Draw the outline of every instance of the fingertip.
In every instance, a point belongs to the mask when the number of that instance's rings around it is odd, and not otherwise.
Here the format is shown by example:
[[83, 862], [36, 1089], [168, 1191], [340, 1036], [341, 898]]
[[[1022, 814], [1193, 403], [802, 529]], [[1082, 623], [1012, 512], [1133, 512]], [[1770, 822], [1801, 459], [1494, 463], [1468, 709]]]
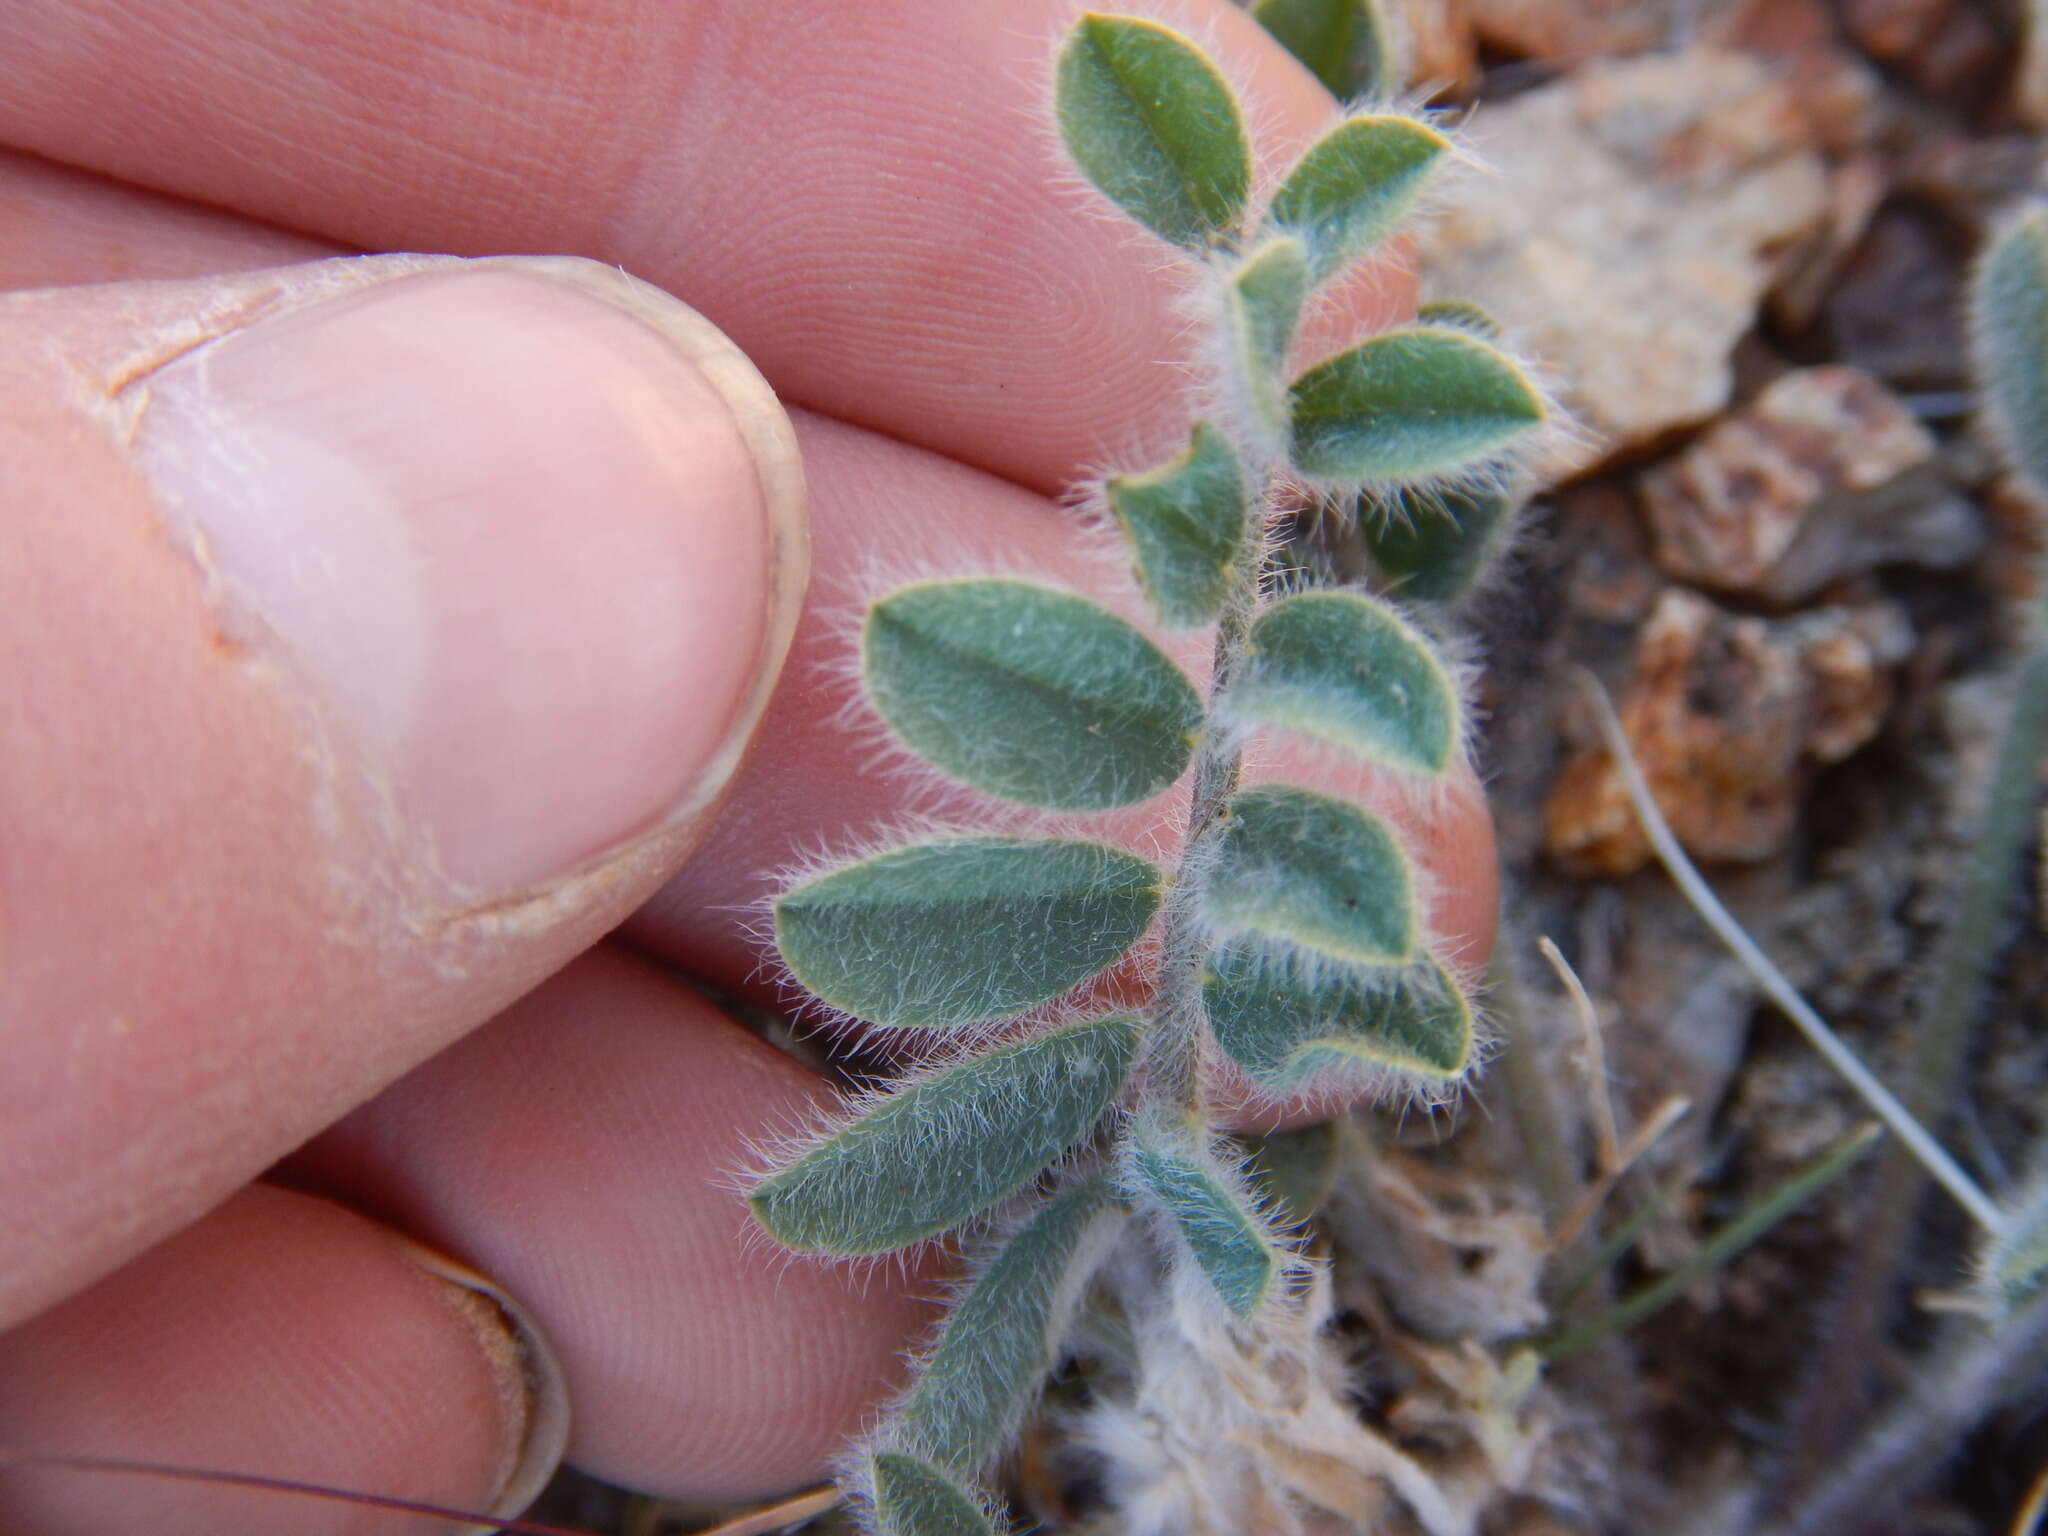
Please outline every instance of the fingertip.
[[[0, 1265], [0, 1322], [25, 1315], [159, 1238], [593, 942], [657, 885], [699, 838], [766, 704], [799, 609], [807, 562], [799, 455], [775, 397], [726, 340], [671, 301], [591, 262], [394, 257], [349, 259], [203, 280], [47, 290], [0, 296], [0, 449], [19, 538], [0, 562], [0, 680], [26, 729], [0, 735], [0, 854], [0, 1016], [17, 1025], [8, 1098], [33, 1110], [0, 1118], [0, 1199], [18, 1234]], [[154, 1151], [138, 1178], [132, 1147]]]

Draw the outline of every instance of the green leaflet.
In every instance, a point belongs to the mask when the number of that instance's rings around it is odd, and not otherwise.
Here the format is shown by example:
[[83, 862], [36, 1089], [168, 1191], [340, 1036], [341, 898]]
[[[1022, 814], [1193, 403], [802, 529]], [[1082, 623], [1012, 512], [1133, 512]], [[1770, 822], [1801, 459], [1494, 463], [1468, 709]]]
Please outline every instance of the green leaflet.
[[1238, 1317], [1250, 1317], [1269, 1295], [1282, 1266], [1282, 1256], [1259, 1216], [1247, 1206], [1219, 1165], [1191, 1135], [1149, 1117], [1136, 1123], [1129, 1150], [1131, 1168], [1142, 1188], [1171, 1219], [1178, 1234], [1226, 1307]]
[[1256, 0], [1251, 13], [1340, 100], [1385, 98], [1399, 89], [1400, 82], [1388, 23], [1381, 0]]
[[1405, 967], [1349, 966], [1225, 943], [1211, 949], [1204, 975], [1203, 993], [1212, 1031], [1222, 1049], [1268, 1091], [1288, 1092], [1312, 1077], [1334, 1070], [1387, 1068], [1431, 1080], [1447, 1081], [1461, 1076], [1470, 1062], [1473, 1029], [1470, 1008], [1454, 981], [1430, 958]]
[[1162, 898], [1162, 875], [1149, 863], [1121, 849], [1099, 844], [991, 835], [915, 844], [857, 861], [790, 890], [774, 903], [775, 945], [796, 979], [831, 1006], [873, 1023], [889, 1025], [949, 1025], [996, 1019], [1048, 1000], [1112, 964], [1143, 934]]
[[1307, 591], [1271, 604], [1254, 623], [1246, 664], [1230, 688], [1229, 707], [1250, 720], [1294, 730], [1403, 771], [1434, 776], [1448, 771], [1459, 746], [1458, 703], [1454, 684], [1425, 639], [1376, 600], [1342, 591]]
[[2037, 488], [2048, 489], [2048, 212], [2037, 208], [2009, 223], [1995, 237], [1979, 269], [1974, 283], [1973, 326], [1978, 373], [1983, 382], [1986, 409], [2019, 468]]
[[1084, 1021], [998, 1048], [908, 1084], [753, 1188], [747, 1198], [762, 1227], [787, 1246], [806, 1251], [846, 1254], [883, 1253], [950, 1229], [1024, 1187], [1088, 1133], [1116, 1097], [1135, 1059], [1135, 1021], [1114, 1017]]
[[921, 582], [902, 588], [871, 606], [862, 634], [863, 678], [882, 719], [921, 757], [976, 789], [1023, 804], [1052, 809], [1101, 809], [1133, 803], [1164, 790], [1183, 771], [1204, 718], [1201, 701], [1188, 680], [1153, 643], [1113, 613], [1072, 594], [1022, 580], [986, 579]]
[[1056, 69], [1054, 110], [1065, 149], [1092, 184], [1129, 216], [1170, 243], [1200, 250], [1224, 240], [1241, 218], [1250, 183], [1250, 157], [1237, 102], [1213, 64], [1183, 36], [1156, 22], [1137, 17], [1088, 13], [1078, 21], [1062, 49]]
[[1452, 491], [1426, 498], [1403, 491], [1393, 512], [1383, 516], [1361, 516], [1362, 534], [1376, 566], [1402, 598], [1439, 603], [1451, 602], [1470, 590], [1489, 565], [1489, 559], [1511, 528], [1521, 500], [1512, 494], [1492, 490]]
[[1234, 271], [1229, 288], [1230, 325], [1239, 354], [1240, 370], [1262, 420], [1275, 431], [1284, 431], [1288, 423], [1289, 401], [1281, 380], [1295, 326], [1310, 283], [1306, 250], [1300, 241], [1284, 235], [1265, 241]]
[[1237, 562], [1243, 557], [1247, 519], [1246, 491], [1235, 454], [1221, 434], [1206, 422], [1196, 422], [1186, 451], [1148, 472], [1108, 479], [1106, 495], [1135, 557], [1138, 575], [1163, 624], [1184, 627], [1210, 623], [1219, 613]]
[[1325, 1121], [1296, 1129], [1239, 1138], [1247, 1152], [1250, 1175], [1283, 1220], [1296, 1223], [1306, 1222], [1318, 1212], [1327, 1199], [1336, 1178], [1340, 1146], [1337, 1123]]
[[1546, 417], [1541, 396], [1511, 360], [1485, 341], [1449, 326], [1416, 326], [1384, 332], [1311, 368], [1292, 384], [1293, 463], [1305, 476], [1332, 481], [1411, 481], [1458, 475], [1488, 461]]
[[897, 1453], [881, 1453], [870, 1457], [869, 1468], [875, 1522], [880, 1536], [996, 1536], [996, 1529], [969, 1492], [917, 1458]]
[[1231, 800], [1224, 839], [1204, 890], [1204, 912], [1213, 928], [1280, 948], [1310, 951], [1342, 962], [1368, 965], [1405, 964], [1415, 947], [1414, 885], [1407, 860], [1387, 824], [1348, 802], [1290, 785], [1266, 785], [1244, 790]]
[[1293, 234], [1307, 247], [1311, 280], [1321, 281], [1362, 255], [1392, 232], [1408, 215], [1449, 143], [1441, 134], [1413, 118], [1390, 114], [1351, 117], [1311, 147], [1288, 175], [1267, 209], [1267, 227]]
[[923, 1371], [900, 1404], [902, 1437], [937, 1465], [969, 1476], [1010, 1444], [1016, 1427], [1057, 1358], [1057, 1350], [1092, 1265], [1123, 1216], [1106, 1181], [1094, 1178], [1058, 1195], [1002, 1246], [951, 1313]]

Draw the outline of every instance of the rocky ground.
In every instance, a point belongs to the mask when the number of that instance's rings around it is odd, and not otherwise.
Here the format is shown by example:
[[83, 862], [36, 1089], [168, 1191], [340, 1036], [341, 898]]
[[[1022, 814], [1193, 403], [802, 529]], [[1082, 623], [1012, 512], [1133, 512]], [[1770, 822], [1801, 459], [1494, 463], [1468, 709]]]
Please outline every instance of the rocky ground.
[[[1692, 1106], [1619, 1188], [1609, 1211], [1647, 1214], [1634, 1243], [1594, 1285], [1623, 1293], [1696, 1251], [1703, 1234], [1839, 1139], [1865, 1115], [1657, 872], [1572, 678], [1580, 666], [1604, 679], [1673, 828], [1753, 934], [1889, 1082], [1942, 1086], [1926, 1061], [1927, 960], [1950, 914], [2006, 695], [2018, 604], [2040, 517], [1971, 434], [1961, 288], [1989, 220], [2042, 183], [2048, 108], [2048, 21], [1997, 0], [1405, 0], [1416, 87], [1457, 115], [1493, 174], [1468, 180], [1421, 239], [1426, 294], [1476, 299], [1548, 370], [1583, 430], [1549, 462], [1513, 572], [1466, 614], [1483, 644], [1486, 744], [1507, 873], [1501, 1027], [1548, 1093], [1557, 1129], [1531, 1131], [1502, 1068], [1453, 1116], [1388, 1129], [1360, 1206], [1328, 1225], [1362, 1357], [1364, 1411], [1409, 1447], [1480, 1445], [1500, 1487], [1482, 1528], [1505, 1534], [1756, 1530], [1830, 1474], [1881, 1409], [1926, 1376], [1970, 1242], [1955, 1211], [1873, 1157], [1643, 1326], [1552, 1373], [1528, 1466], [1486, 1437], [1507, 1351], [1454, 1300], [1442, 1316], [1347, 1245], [1361, 1218], [1413, 1229], [1511, 1301], [1509, 1218], [1543, 1226], [1542, 1193], [1514, 1190], [1502, 1170], [1550, 1163], [1583, 1178], [1589, 1115], [1570, 1060], [1579, 1026], [1532, 945], [1550, 935], [1593, 995], [1624, 1136], [1675, 1094]], [[1996, 961], [1952, 1094], [1934, 1093], [1942, 1137], [1989, 1187], [2005, 1185], [2048, 1143], [2048, 914], [2032, 881], [2012, 891]], [[2048, 1381], [1940, 1444], [1946, 1467], [1828, 1530], [1906, 1536], [2007, 1532], [2048, 1455]], [[649, 1536], [709, 1521], [565, 1483], [550, 1516]], [[1444, 1298], [1460, 1282], [1410, 1253]]]

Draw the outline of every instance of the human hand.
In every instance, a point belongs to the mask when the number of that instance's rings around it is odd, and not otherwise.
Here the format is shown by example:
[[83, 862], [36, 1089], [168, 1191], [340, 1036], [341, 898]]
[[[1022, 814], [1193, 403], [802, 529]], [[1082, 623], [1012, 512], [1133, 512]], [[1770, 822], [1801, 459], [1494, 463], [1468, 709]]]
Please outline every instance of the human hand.
[[[752, 1249], [727, 1177], [751, 1137], [820, 1101], [823, 1087], [672, 979], [669, 967], [744, 992], [757, 960], [744, 913], [788, 857], [886, 820], [906, 791], [835, 725], [834, 623], [872, 565], [1024, 567], [1086, 590], [1105, 578], [1047, 497], [1087, 464], [1181, 423], [1171, 279], [1074, 211], [1032, 117], [1063, 7], [838, 6], [429, 8], [394, 0], [269, 7], [260, 41], [214, 0], [137, 15], [109, 0], [21, 0], [0, 65], [0, 140], [130, 186], [12, 157], [0, 163], [0, 284], [165, 275], [187, 282], [38, 291], [0, 306], [0, 429], [10, 533], [1, 566], [0, 1015], [0, 1211], [0, 1442], [261, 1471], [488, 1508], [519, 1502], [559, 1448], [555, 1417], [518, 1377], [506, 1319], [551, 1341], [577, 1409], [572, 1455], [601, 1475], [664, 1492], [745, 1497], [805, 1480], [886, 1385], [919, 1309], [897, 1287]], [[276, 1529], [276, 1504], [220, 1491], [0, 1471], [0, 1528], [41, 1531]], [[203, 277], [334, 250], [566, 250], [628, 267], [714, 318], [794, 407], [792, 430], [721, 343], [664, 300], [592, 265], [394, 261]], [[1471, 785], [1428, 849], [1443, 931], [1481, 944], [1491, 921], [1491, 844]], [[1221, 5], [1194, 8], [1295, 149], [1324, 121], [1328, 100], [1242, 17]], [[816, 580], [800, 621], [795, 453], [809, 479]], [[1350, 320], [1388, 319], [1412, 296], [1397, 278], [1354, 294]], [[293, 1530], [347, 1529], [360, 1513], [292, 1510]], [[274, 1185], [241, 1186], [338, 1117]], [[504, 1289], [481, 1294], [433, 1253], [458, 1253]], [[727, 778], [765, 700], [747, 764]]]

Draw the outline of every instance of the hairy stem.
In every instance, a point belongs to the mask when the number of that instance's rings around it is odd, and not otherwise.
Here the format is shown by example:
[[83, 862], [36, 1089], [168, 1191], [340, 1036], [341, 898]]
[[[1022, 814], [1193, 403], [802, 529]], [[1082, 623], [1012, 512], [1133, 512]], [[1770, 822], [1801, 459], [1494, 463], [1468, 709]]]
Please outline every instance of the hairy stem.
[[1218, 729], [1214, 707], [1242, 663], [1259, 594], [1266, 496], [1261, 493], [1253, 508], [1259, 530], [1250, 553], [1242, 562], [1218, 623], [1209, 698], [1209, 719], [1196, 752], [1187, 832], [1165, 911], [1160, 982], [1151, 1017], [1151, 1066], [1147, 1094], [1155, 1104], [1168, 1104], [1199, 1121], [1206, 1122], [1206, 1100], [1200, 1062], [1200, 1048], [1205, 1017], [1201, 994], [1201, 965], [1209, 945], [1200, 918], [1201, 872], [1209, 844], [1216, 836], [1229, 801], [1241, 780], [1242, 752], [1234, 733]]

